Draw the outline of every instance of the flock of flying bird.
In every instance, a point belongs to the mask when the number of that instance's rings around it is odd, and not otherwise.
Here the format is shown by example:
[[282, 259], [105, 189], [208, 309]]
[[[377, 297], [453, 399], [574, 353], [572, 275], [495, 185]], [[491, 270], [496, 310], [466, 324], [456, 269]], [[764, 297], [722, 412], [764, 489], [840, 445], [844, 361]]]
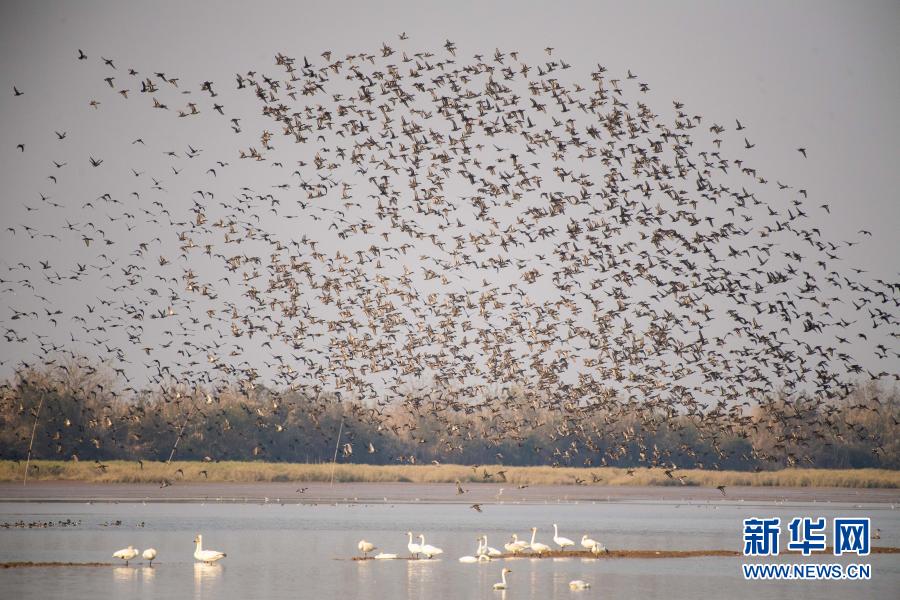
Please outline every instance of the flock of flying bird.
[[[761, 172], [748, 124], [712, 121], [676, 102], [660, 111], [645, 103], [650, 87], [631, 71], [619, 78], [599, 64], [585, 77], [548, 47], [537, 57], [499, 50], [466, 58], [451, 40], [435, 51], [411, 51], [403, 35], [374, 51], [295, 58], [279, 52], [274, 64], [193, 85], [183, 77], [78, 50], [71, 59], [89, 93], [66, 92], [84, 105], [84, 121], [112, 139], [138, 122], [149, 124], [140, 138], [118, 140], [122, 152], [104, 156], [60, 122], [38, 140], [16, 141], [23, 161], [42, 148], [51, 156], [47, 173], [16, 224], [8, 208], [4, 236], [28, 254], [2, 274], [0, 328], [8, 346], [34, 355], [10, 365], [20, 375], [39, 368], [95, 371], [105, 363], [122, 382], [118, 389], [84, 389], [84, 395], [131, 398], [151, 389], [218, 428], [215, 405], [222, 390], [271, 391], [273, 416], [283, 410], [278, 390], [303, 392], [312, 404], [348, 401], [356, 418], [391, 434], [388, 407], [407, 411], [414, 436], [418, 414], [438, 415], [445, 428], [436, 434], [449, 457], [472, 439], [524, 441], [535, 416], [549, 409], [563, 418], [555, 431], [554, 463], [577, 464], [588, 450], [615, 461], [636, 445], [644, 464], [675, 467], [643, 437], [682, 415], [724, 457], [719, 441], [728, 433], [771, 428], [774, 443], [753, 449], [754, 457], [798, 464], [808, 444], [841, 427], [832, 405], [866, 380], [897, 379], [897, 313], [900, 283], [868, 278], [864, 270], [844, 268], [841, 255], [869, 232], [829, 240], [816, 225], [830, 210], [808, 199], [808, 190]], [[614, 431], [621, 443], [600, 448], [596, 440]], [[27, 104], [30, 90], [14, 87], [15, 101]], [[125, 419], [145, 418], [135, 402]], [[874, 434], [852, 425], [850, 432], [862, 439]], [[692, 432], [684, 431], [683, 450], [690, 453]], [[118, 426], [92, 414], [97, 427]], [[864, 361], [854, 356], [861, 344], [869, 349]], [[16, 386], [7, 383], [2, 394], [13, 399]]]

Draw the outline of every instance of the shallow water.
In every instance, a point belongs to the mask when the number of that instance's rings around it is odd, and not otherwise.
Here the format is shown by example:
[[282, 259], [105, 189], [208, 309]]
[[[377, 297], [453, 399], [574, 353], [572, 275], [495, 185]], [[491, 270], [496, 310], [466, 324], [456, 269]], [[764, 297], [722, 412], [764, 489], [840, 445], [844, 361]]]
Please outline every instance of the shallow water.
[[[751, 516], [780, 516], [783, 523], [795, 516], [825, 516], [830, 521], [836, 516], [870, 516], [883, 537], [873, 545], [900, 546], [900, 512], [888, 504], [839, 504], [704, 502], [698, 504], [639, 502], [561, 503], [485, 505], [480, 515], [464, 504], [370, 504], [186, 503], [0, 503], [0, 522], [71, 519], [82, 520], [79, 527], [43, 529], [0, 529], [0, 561], [111, 562], [112, 551], [132, 544], [138, 548], [155, 547], [160, 554], [152, 569], [139, 561], [130, 566], [21, 568], [0, 570], [0, 598], [107, 598], [111, 597], [244, 599], [249, 598], [374, 598], [378, 599], [569, 598], [798, 598], [897, 598], [900, 581], [900, 555], [873, 555], [859, 561], [872, 564], [872, 580], [864, 582], [744, 582], [740, 569], [743, 558], [635, 559], [518, 559], [480, 564], [460, 564], [457, 557], [475, 552], [477, 534], [488, 534], [490, 545], [500, 549], [513, 531], [524, 537], [532, 525], [539, 527], [538, 540], [552, 545], [554, 521], [560, 525], [560, 534], [578, 541], [585, 532], [614, 549], [741, 549], [741, 520]], [[406, 530], [425, 533], [427, 542], [445, 549], [441, 560], [350, 561], [361, 538], [374, 542], [381, 551], [406, 555]], [[192, 537], [203, 532], [205, 547], [228, 552], [226, 560], [211, 566], [194, 563]], [[504, 565], [512, 569], [508, 592], [491, 590]], [[566, 584], [574, 578], [592, 582], [592, 590], [573, 593]], [[851, 562], [822, 552], [806, 560], [815, 563]], [[120, 519], [122, 526], [102, 525]], [[782, 559], [801, 563], [800, 556]]]

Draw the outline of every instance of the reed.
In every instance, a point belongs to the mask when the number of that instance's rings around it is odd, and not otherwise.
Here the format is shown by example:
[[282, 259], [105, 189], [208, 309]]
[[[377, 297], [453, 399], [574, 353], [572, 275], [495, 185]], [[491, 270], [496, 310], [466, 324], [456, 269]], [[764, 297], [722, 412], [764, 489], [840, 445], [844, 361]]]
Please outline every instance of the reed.
[[[667, 476], [662, 468], [636, 468], [631, 475], [625, 468], [559, 468], [535, 466], [517, 467], [486, 465], [476, 469], [463, 465], [391, 465], [337, 464], [334, 468], [334, 482], [371, 482], [452, 483], [459, 479], [462, 483], [485, 482], [507, 485], [553, 486], [557, 485], [589, 485], [630, 486], [760, 486], [783, 487], [900, 488], [900, 471], [881, 469], [788, 469], [761, 472], [715, 471], [693, 469], [677, 470], [674, 475], [682, 477], [685, 483]], [[87, 462], [32, 460], [29, 468], [28, 481], [74, 481], [100, 483], [158, 483], [163, 480], [201, 482], [329, 482], [332, 476], [332, 463], [313, 464], [227, 461], [221, 462], [175, 461], [171, 463], [126, 461]], [[23, 481], [26, 466], [24, 461], [0, 461], [0, 481]], [[505, 480], [498, 474], [504, 470]]]

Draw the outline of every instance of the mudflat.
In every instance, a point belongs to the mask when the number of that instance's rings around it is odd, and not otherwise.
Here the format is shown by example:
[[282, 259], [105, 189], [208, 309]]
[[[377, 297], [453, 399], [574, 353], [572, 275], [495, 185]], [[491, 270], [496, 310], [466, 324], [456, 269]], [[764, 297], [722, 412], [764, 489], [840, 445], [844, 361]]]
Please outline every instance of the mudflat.
[[205, 483], [193, 482], [175, 483], [166, 487], [144, 483], [93, 483], [66, 481], [34, 481], [24, 485], [20, 482], [0, 482], [0, 501], [29, 501], [52, 502], [106, 501], [201, 502], [209, 501], [258, 502], [417, 503], [470, 503], [619, 502], [736, 502], [841, 503], [862, 504], [881, 503], [900, 504], [900, 490], [889, 488], [812, 488], [741, 486], [728, 486], [724, 496], [718, 489], [693, 486], [531, 486], [521, 489], [514, 485], [468, 483], [464, 494], [458, 494], [455, 484], [437, 483], [372, 483], [276, 482], [242, 483], [216, 482]]

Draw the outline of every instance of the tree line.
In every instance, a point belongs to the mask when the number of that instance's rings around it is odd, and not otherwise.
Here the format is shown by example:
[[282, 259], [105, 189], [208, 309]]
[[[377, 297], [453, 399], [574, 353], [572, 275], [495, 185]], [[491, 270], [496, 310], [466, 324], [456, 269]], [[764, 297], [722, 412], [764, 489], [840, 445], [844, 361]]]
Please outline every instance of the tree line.
[[[504, 403], [473, 404], [452, 412], [430, 410], [426, 401], [410, 406], [361, 405], [332, 395], [302, 390], [228, 387], [213, 391], [175, 386], [169, 390], [122, 392], [107, 369], [85, 365], [22, 370], [0, 385], [0, 459], [25, 459], [76, 460], [246, 460], [317, 463], [333, 461], [373, 464], [426, 464], [431, 463], [587, 466], [662, 466], [738, 470], [765, 470], [791, 466], [830, 468], [900, 468], [900, 439], [898, 435], [900, 400], [897, 387], [870, 382], [843, 398], [827, 403], [798, 402], [790, 398], [774, 398], [749, 408], [747, 418], [726, 420], [717, 432], [686, 414], [658, 414], [648, 421], [647, 414], [611, 414], [601, 411], [571, 415], [560, 409], [520, 406], [513, 397]], [[829, 429], [820, 428], [823, 417], [835, 425]], [[575, 432], [594, 431], [587, 441]]]

